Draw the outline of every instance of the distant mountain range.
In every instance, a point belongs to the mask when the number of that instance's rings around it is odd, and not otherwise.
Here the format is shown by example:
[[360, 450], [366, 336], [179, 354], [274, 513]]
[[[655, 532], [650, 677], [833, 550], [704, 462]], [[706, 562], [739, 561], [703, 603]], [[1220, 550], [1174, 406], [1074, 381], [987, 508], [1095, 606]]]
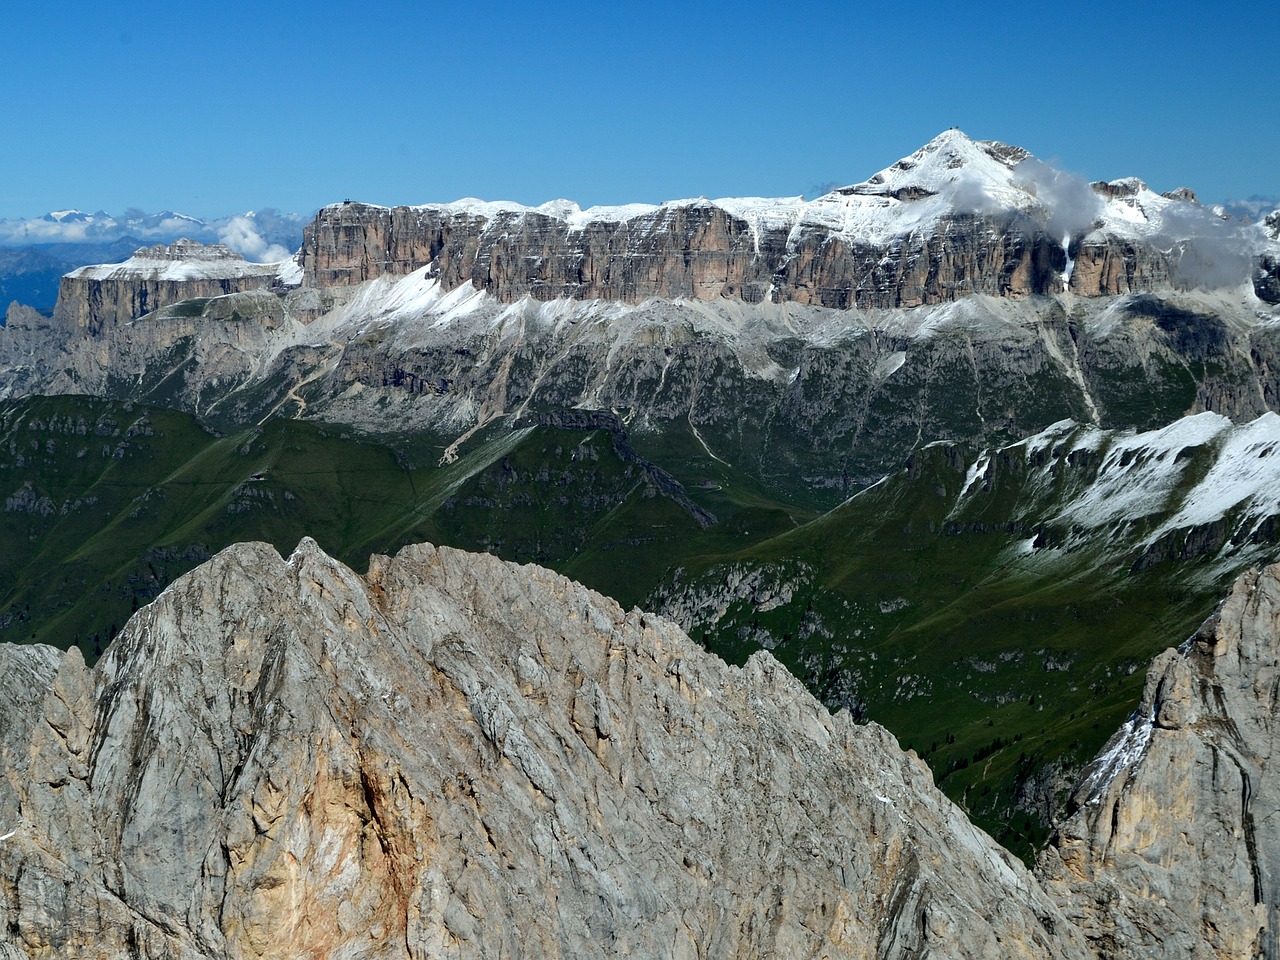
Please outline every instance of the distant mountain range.
[[1262, 220], [1270, 213], [1280, 207], [1280, 196], [1255, 194], [1246, 198], [1224, 201], [1219, 205], [1226, 214], [1240, 219], [1247, 218], [1254, 221]]
[[209, 219], [203, 219], [167, 210], [151, 214], [133, 208], [115, 216], [102, 211], [88, 213], [73, 209], [55, 211], [33, 218], [12, 220], [0, 219], [0, 246], [14, 247], [85, 244], [108, 244], [126, 237], [151, 243], [166, 242], [182, 238], [225, 243], [251, 260], [282, 259], [282, 256], [262, 257], [272, 247], [283, 248], [285, 256], [297, 247], [301, 240], [302, 230], [309, 218], [268, 208]]

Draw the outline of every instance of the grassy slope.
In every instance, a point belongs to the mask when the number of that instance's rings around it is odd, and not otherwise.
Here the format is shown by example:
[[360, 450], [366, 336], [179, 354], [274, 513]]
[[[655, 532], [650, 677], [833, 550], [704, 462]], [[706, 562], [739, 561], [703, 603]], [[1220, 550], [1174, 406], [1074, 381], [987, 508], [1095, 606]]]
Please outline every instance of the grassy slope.
[[738, 554], [704, 556], [686, 564], [681, 580], [709, 596], [752, 570], [769, 582], [789, 581], [794, 594], [777, 604], [778, 590], [759, 587], [730, 596], [723, 617], [702, 618], [693, 635], [731, 660], [742, 660], [763, 643], [833, 706], [844, 703], [880, 722], [928, 760], [944, 790], [968, 809], [977, 823], [1025, 856], [1047, 837], [1044, 793], [1054, 793], [1051, 770], [1074, 768], [1094, 754], [1134, 707], [1150, 657], [1189, 635], [1218, 600], [1223, 580], [1196, 583], [1197, 562], [1160, 563], [1135, 572], [1132, 549], [1140, 529], [1129, 530], [1109, 543], [1029, 557], [1017, 551], [1054, 511], [1050, 500], [1038, 516], [1015, 469], [1004, 471], [986, 494], [958, 512], [953, 509], [966, 472], [954, 449], [923, 450], [910, 467], [817, 520]]
[[1133, 573], [1123, 537], [1112, 550], [1064, 552], [1053, 562], [1031, 561], [1011, 549], [1037, 528], [1018, 470], [999, 471], [990, 490], [958, 515], [953, 509], [967, 466], [954, 447], [919, 451], [909, 468], [822, 516], [782, 504], [687, 430], [638, 438], [640, 452], [670, 467], [720, 522], [704, 531], [673, 501], [656, 493], [636, 466], [618, 457], [608, 432], [540, 429], [480, 434], [456, 464], [437, 465], [443, 443], [430, 436], [373, 442], [309, 423], [282, 420], [217, 437], [181, 413], [80, 398], [43, 398], [0, 407], [0, 640], [79, 644], [92, 659], [135, 608], [211, 553], [236, 540], [267, 540], [286, 553], [306, 534], [330, 553], [362, 570], [371, 552], [392, 552], [404, 543], [429, 540], [551, 566], [629, 604], [641, 603], [674, 567], [720, 586], [731, 565], [793, 579], [793, 594], [774, 604], [748, 590], [728, 603], [723, 618], [699, 624], [693, 635], [729, 659], [741, 661], [763, 643], [830, 704], [847, 703], [882, 723], [929, 760], [944, 789], [994, 835], [1025, 855], [1044, 838], [1045, 824], [1033, 814], [1036, 779], [1055, 763], [1073, 766], [1095, 751], [1133, 707], [1149, 656], [1186, 636], [1217, 600], [1218, 585], [1191, 585], [1193, 565], [1164, 563]]
[[608, 432], [535, 429], [480, 436], [454, 465], [437, 465], [444, 444], [428, 436], [377, 443], [304, 422], [273, 420], [258, 428], [216, 436], [183, 414], [124, 403], [62, 397], [0, 405], [0, 493], [7, 501], [0, 519], [0, 640], [77, 644], [93, 659], [130, 613], [179, 575], [228, 543], [261, 539], [288, 553], [303, 535], [313, 536], [325, 550], [361, 570], [372, 552], [391, 552], [406, 543], [429, 540], [563, 569], [628, 603], [640, 601], [673, 559], [708, 550], [735, 550], [792, 524], [782, 509], [767, 501], [722, 496], [716, 503], [726, 521], [704, 531], [679, 505], [653, 491], [638, 467], [617, 457]]

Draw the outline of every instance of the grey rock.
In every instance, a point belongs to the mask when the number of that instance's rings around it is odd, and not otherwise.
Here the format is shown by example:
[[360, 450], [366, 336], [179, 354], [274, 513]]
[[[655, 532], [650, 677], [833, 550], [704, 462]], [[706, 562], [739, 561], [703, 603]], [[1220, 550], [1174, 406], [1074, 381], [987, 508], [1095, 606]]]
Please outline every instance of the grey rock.
[[172, 244], [140, 248], [123, 264], [81, 267], [63, 277], [54, 317], [69, 329], [83, 330], [91, 336], [98, 335], [107, 327], [134, 319], [161, 307], [192, 298], [220, 296], [231, 293], [268, 288], [277, 283], [277, 264], [252, 264], [221, 244], [203, 244], [188, 240], [179, 240]]
[[287, 562], [263, 544], [234, 546], [180, 580], [134, 618], [92, 672], [74, 652], [0, 645], [1, 798], [0, 927], [10, 932], [4, 960], [38, 958], [407, 957], [585, 956], [1276, 957], [1277, 865], [1274, 702], [1280, 670], [1280, 565], [1246, 575], [1195, 638], [1155, 660], [1140, 708], [1095, 763], [1076, 793], [1077, 808], [1032, 876], [935, 790], [926, 767], [880, 728], [828, 713], [765, 651], [734, 669], [692, 644], [671, 621], [619, 606], [551, 572], [422, 544], [372, 561], [360, 577], [305, 540]]
[[713, 203], [703, 201], [659, 210], [621, 221], [601, 220], [579, 226], [545, 214], [502, 212], [489, 217], [448, 207], [382, 207], [350, 202], [323, 208], [305, 232], [302, 253], [307, 285], [321, 287], [357, 284], [385, 275], [402, 276], [429, 264], [447, 290], [469, 282], [509, 304], [529, 295], [540, 302], [560, 298], [640, 303], [648, 298], [737, 299], [750, 303], [785, 301], [840, 309], [909, 307], [944, 302], [975, 294], [1019, 297], [1059, 290], [1065, 259], [1060, 239], [1017, 229], [1011, 216], [955, 215], [930, 236], [907, 233], [882, 245], [849, 240], [819, 226], [798, 231], [788, 224], [761, 231]]
[[1001, 850], [933, 787], [928, 769], [880, 728], [828, 713], [765, 652], [734, 669], [692, 644], [672, 623], [613, 603], [545, 570], [423, 545], [372, 560], [367, 577], [358, 576], [305, 541], [287, 562], [263, 544], [232, 547], [179, 581], [134, 617], [92, 673], [71, 653], [53, 675], [45, 653], [34, 695], [13, 706], [22, 718], [6, 735], [30, 760], [28, 770], [6, 768], [3, 788], [21, 807], [22, 829], [0, 845], [0, 922], [19, 958], [404, 957], [595, 956], [1084, 957], [1086, 945], [1021, 864]]
[[[141, 250], [124, 265], [83, 268], [69, 275], [52, 321], [18, 310], [0, 336], [0, 399], [43, 393], [80, 393], [180, 406], [220, 425], [257, 423], [269, 415], [319, 418], [373, 432], [410, 428], [443, 437], [449, 460], [483, 427], [571, 409], [618, 412], [630, 435], [695, 432], [707, 452], [789, 497], [810, 494], [825, 507], [881, 477], [921, 445], [944, 438], [982, 446], [1032, 434], [1063, 418], [1142, 429], [1207, 409], [1244, 421], [1280, 405], [1280, 335], [1275, 304], [1276, 219], [1247, 228], [1226, 225], [1183, 191], [1159, 197], [1135, 179], [1080, 186], [1100, 216], [1065, 229], [1021, 173], [1026, 151], [951, 131], [869, 180], [812, 201], [691, 201], [589, 215], [564, 202], [533, 208], [470, 201], [414, 208], [342, 203], [320, 210], [295, 261], [280, 265], [247, 264], [225, 250], [188, 243]], [[965, 207], [958, 179], [986, 171], [1004, 206]], [[947, 184], [954, 195], [941, 207], [934, 189]], [[1232, 270], [1210, 270], [1214, 250]]]
[[1140, 708], [1089, 769], [1075, 796], [1077, 811], [1066, 821], [1038, 868], [1051, 890], [1103, 957], [1280, 957], [1280, 783], [1274, 763], [1280, 744], [1276, 707], [1280, 678], [1280, 565], [1242, 575], [1221, 607], [1185, 645], [1158, 656], [1149, 673]]

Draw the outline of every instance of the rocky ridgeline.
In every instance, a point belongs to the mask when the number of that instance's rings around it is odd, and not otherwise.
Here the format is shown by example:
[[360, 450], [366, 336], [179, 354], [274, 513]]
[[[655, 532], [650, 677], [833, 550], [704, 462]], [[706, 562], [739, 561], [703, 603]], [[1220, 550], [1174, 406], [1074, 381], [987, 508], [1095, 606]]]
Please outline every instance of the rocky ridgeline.
[[1136, 178], [1079, 185], [1034, 160], [1025, 150], [993, 141], [974, 141], [952, 129], [870, 179], [807, 203], [801, 200], [694, 200], [583, 211], [565, 200], [534, 207], [473, 201], [392, 209], [348, 201], [323, 208], [305, 232], [301, 256], [307, 285], [341, 287], [428, 268], [446, 291], [470, 284], [508, 304], [523, 298], [641, 302], [652, 298], [787, 303], [843, 309], [907, 309], [985, 295], [1017, 299], [1065, 292], [1093, 297], [1244, 283], [1254, 263], [1257, 295], [1269, 298], [1275, 265], [1256, 256], [1268, 243], [1264, 234], [1233, 234], [1185, 189], [1157, 195]]
[[1076, 810], [1039, 866], [1049, 888], [1105, 958], [1278, 957], [1280, 950], [1280, 780], [1272, 762], [1280, 753], [1280, 721], [1276, 713], [1280, 676], [1280, 566], [1243, 574], [1217, 612], [1181, 648], [1164, 652], [1151, 666], [1140, 708], [1092, 766], [1075, 795]]
[[0, 646], [3, 778], [0, 782], [0, 957], [12, 958], [176, 958], [608, 956], [1049, 957], [1276, 956], [1271, 697], [1280, 631], [1280, 567], [1247, 576], [1188, 651], [1158, 659], [1141, 715], [1082, 791], [1083, 806], [1043, 862], [1044, 884], [968, 822], [934, 787], [927, 769], [880, 728], [828, 713], [764, 651], [737, 669], [702, 651], [668, 621], [622, 608], [558, 575], [424, 544], [373, 562], [361, 578], [305, 540], [286, 562], [265, 544], [234, 546], [180, 580], [133, 618], [96, 668], [44, 647]]
[[927, 768], [881, 729], [829, 714], [766, 653], [734, 669], [692, 644], [672, 623], [618, 605], [548, 571], [428, 546], [410, 547], [358, 577], [306, 540], [286, 563], [265, 545], [235, 546], [181, 580], [133, 618], [92, 673], [73, 652], [56, 666], [48, 649], [0, 647], [16, 697], [5, 698], [7, 759], [0, 800], [0, 913], [12, 957], [351, 957], [844, 956], [1083, 957], [1085, 944], [1020, 863], [997, 847], [934, 789]]
[[148, 247], [139, 248], [130, 259], [137, 261], [165, 261], [176, 262], [199, 261], [209, 264], [221, 262], [227, 264], [239, 264], [245, 262], [243, 257], [225, 245], [216, 243], [207, 244], [188, 239], [180, 239], [170, 244], [161, 243]]
[[[954, 301], [976, 294], [1014, 298], [1062, 293], [1068, 256], [1061, 239], [1028, 227], [1014, 215], [955, 214], [928, 235], [909, 233], [879, 244], [845, 238], [819, 225], [753, 230], [750, 222], [706, 201], [661, 209], [622, 221], [596, 220], [580, 226], [540, 212], [504, 211], [489, 215], [446, 207], [383, 207], [351, 202], [323, 208], [305, 231], [302, 254], [307, 285], [319, 287], [346, 286], [385, 276], [401, 276], [428, 265], [446, 290], [468, 283], [510, 304], [527, 295], [543, 302], [561, 297], [638, 303], [650, 298], [738, 299], [747, 303], [790, 302], [840, 309], [903, 308]], [[1168, 253], [1133, 240], [1107, 235], [1076, 242], [1069, 291], [1089, 298], [1148, 292], [1176, 283]], [[1266, 296], [1274, 279], [1272, 265], [1264, 263], [1256, 282], [1259, 296]]]

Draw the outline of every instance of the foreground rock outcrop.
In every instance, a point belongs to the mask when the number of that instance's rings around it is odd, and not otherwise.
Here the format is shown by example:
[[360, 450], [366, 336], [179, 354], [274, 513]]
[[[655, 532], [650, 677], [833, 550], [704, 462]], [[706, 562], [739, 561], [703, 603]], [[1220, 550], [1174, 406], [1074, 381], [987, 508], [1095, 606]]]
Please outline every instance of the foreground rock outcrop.
[[671, 622], [619, 606], [551, 572], [424, 544], [373, 560], [361, 577], [304, 541], [286, 562], [265, 544], [236, 545], [181, 579], [135, 617], [92, 672], [76, 652], [0, 645], [0, 922], [2, 958], [382, 958], [543, 956], [802, 957], [1276, 957], [1278, 841], [1273, 753], [1280, 652], [1280, 565], [1247, 575], [1191, 642], [1155, 661], [1141, 708], [1096, 763], [1077, 794], [1078, 810], [1040, 861], [1038, 880], [938, 793], [925, 766], [880, 728], [828, 713], [764, 651], [737, 669], [700, 650]]
[[135, 617], [92, 673], [72, 651], [51, 675], [48, 650], [5, 648], [5, 663], [23, 662], [34, 693], [10, 707], [24, 719], [5, 730], [10, 750], [0, 801], [0, 922], [13, 957], [388, 957], [609, 956], [1078, 957], [1085, 945], [1031, 876], [936, 791], [925, 766], [881, 729], [829, 714], [765, 653], [736, 669], [699, 650], [672, 623], [621, 608], [557, 575], [425, 545], [374, 561], [361, 578], [305, 542], [286, 563], [263, 544], [233, 547], [180, 581]]
[[1278, 957], [1280, 949], [1280, 775], [1273, 762], [1280, 753], [1280, 717], [1276, 716], [1280, 677], [1280, 566], [1242, 575], [1221, 608], [1180, 649], [1166, 651], [1153, 663], [1139, 710], [1094, 764], [1076, 794], [1077, 810], [1062, 827], [1058, 839], [1040, 866], [1051, 888], [1104, 957]]

